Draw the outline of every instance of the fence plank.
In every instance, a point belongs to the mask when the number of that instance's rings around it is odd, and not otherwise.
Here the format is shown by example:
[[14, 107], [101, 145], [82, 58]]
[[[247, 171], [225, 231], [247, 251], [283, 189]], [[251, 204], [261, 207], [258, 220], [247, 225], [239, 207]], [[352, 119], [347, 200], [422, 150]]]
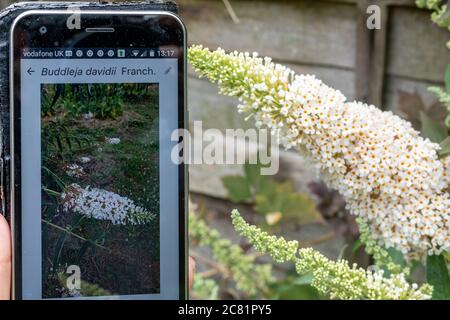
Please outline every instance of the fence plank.
[[428, 86], [439, 85], [438, 83], [432, 82], [417, 81], [412, 79], [407, 79], [399, 77], [393, 76], [386, 76], [386, 86], [384, 102], [385, 108], [394, 111], [392, 112], [398, 113], [399, 103], [399, 98], [401, 91], [412, 93], [417, 92], [421, 97], [426, 105], [428, 106], [436, 102], [436, 98], [433, 94], [428, 91]]
[[415, 79], [420, 79], [426, 81], [442, 81], [445, 68], [450, 59], [450, 51], [446, 47], [446, 43], [449, 37], [448, 31], [433, 24], [430, 19], [430, 15], [429, 11], [412, 8], [403, 8], [393, 7], [390, 9], [389, 38], [388, 43], [386, 72], [390, 75], [395, 75]]
[[369, 85], [368, 85], [370, 77], [371, 41], [371, 36], [372, 32], [368, 29], [366, 23], [367, 19], [366, 12], [370, 0], [360, 0], [357, 7], [358, 13], [357, 12], [356, 57], [355, 80], [354, 84], [355, 90], [355, 98], [362, 101], [367, 101], [369, 98]]
[[303, 64], [311, 64], [335, 66], [343, 68], [353, 68], [355, 63], [356, 8], [354, 5], [317, 1], [232, 1], [233, 8], [240, 20], [239, 24], [234, 24], [221, 1], [189, 0], [180, 0], [181, 14], [185, 21], [189, 30], [190, 42], [202, 44], [211, 48], [221, 47], [228, 50], [251, 51], [257, 51], [261, 54], [270, 56], [277, 60]]
[[386, 55], [386, 45], [388, 30], [387, 31], [388, 17], [388, 7], [384, 5], [380, 5], [380, 30], [374, 30], [374, 42], [372, 67], [371, 72], [370, 81], [369, 100], [368, 102], [382, 108], [383, 95], [384, 83], [385, 65]]

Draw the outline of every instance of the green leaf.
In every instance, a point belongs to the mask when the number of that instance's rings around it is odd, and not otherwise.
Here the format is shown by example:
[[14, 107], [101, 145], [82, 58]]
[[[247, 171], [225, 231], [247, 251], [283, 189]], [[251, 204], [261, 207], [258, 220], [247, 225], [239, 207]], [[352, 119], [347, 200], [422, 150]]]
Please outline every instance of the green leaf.
[[256, 195], [258, 196], [262, 196], [270, 198], [270, 197], [274, 196], [277, 192], [277, 182], [276, 182], [272, 179], [266, 176], [261, 176], [261, 178], [258, 185], [255, 189]]
[[261, 176], [260, 172], [261, 166], [257, 164], [245, 164], [244, 167], [245, 177], [246, 175], [247, 180], [251, 187], [257, 188], [260, 183], [262, 179], [266, 178], [266, 176]]
[[444, 157], [450, 154], [450, 137], [448, 137], [440, 143], [440, 145], [441, 149], [438, 152], [439, 157]]
[[447, 136], [447, 130], [444, 125], [430, 118], [426, 113], [423, 112], [422, 111], [420, 115], [421, 119], [421, 131], [423, 136], [430, 139], [432, 142], [439, 143], [444, 140]]
[[281, 300], [317, 300], [322, 298], [316, 289], [309, 285], [300, 285], [296, 283], [296, 280], [288, 279], [276, 283], [271, 286], [271, 291], [268, 295], [268, 299]]
[[432, 299], [435, 300], [446, 300], [450, 299], [450, 278], [446, 263], [443, 255], [434, 255], [427, 257], [427, 282], [432, 285], [434, 289]]
[[249, 184], [246, 178], [238, 175], [228, 176], [222, 177], [222, 181], [224, 185], [228, 192], [231, 201], [238, 203], [246, 202], [251, 201], [252, 197]]
[[254, 208], [257, 213], [264, 215], [277, 212], [281, 212], [282, 204], [281, 200], [277, 197], [271, 198], [264, 195], [257, 194], [255, 197], [255, 206]]
[[362, 247], [363, 245], [362, 241], [359, 239], [357, 239], [352, 245], [352, 253], [354, 253]]
[[[387, 252], [393, 263], [402, 267], [402, 268], [407, 267], [407, 263], [402, 252], [394, 248], [391, 247], [387, 249]], [[391, 271], [388, 270], [387, 266], [383, 266], [382, 268], [386, 276], [391, 276]]]
[[270, 196], [275, 193], [276, 185], [275, 181], [269, 176], [261, 175], [261, 164], [245, 164], [244, 167], [244, 171], [251, 190], [254, 194], [258, 194], [268, 196]]
[[313, 274], [307, 274], [300, 276], [293, 281], [293, 284], [300, 285], [310, 285], [313, 280]]
[[401, 251], [398, 250], [394, 248], [391, 247], [387, 249], [389, 255], [394, 263], [402, 266], [406, 266], [406, 262], [404, 256]]
[[322, 215], [317, 211], [315, 202], [310, 198], [308, 194], [295, 192], [291, 181], [279, 184], [275, 184], [273, 192], [269, 194], [257, 194], [255, 197], [255, 210], [262, 214], [267, 214], [277, 212], [281, 212], [285, 221], [290, 221], [300, 225], [319, 222], [323, 222]]
[[450, 19], [450, 6], [448, 5], [447, 4], [445, 11], [439, 15], [436, 19], [436, 23], [440, 26], [442, 27], [446, 26], [449, 22], [448, 19]]
[[[446, 69], [445, 76], [445, 80], [446, 90], [450, 95], [450, 64], [448, 64]], [[450, 5], [448, 5], [447, 8], [447, 13], [448, 11], [450, 15]]]
[[255, 200], [255, 210], [262, 214], [266, 214], [276, 212], [282, 212], [283, 216], [285, 213], [285, 205], [288, 200], [289, 194], [293, 193], [293, 185], [289, 182], [278, 184], [271, 181], [273, 183], [268, 183], [264, 191], [256, 195]]
[[290, 194], [287, 190], [283, 189], [283, 186], [280, 186], [279, 192], [283, 194], [285, 193], [285, 202], [283, 203], [282, 212], [285, 220], [288, 220], [301, 225], [312, 223], [323, 223], [324, 221], [322, 216], [316, 207], [316, 204], [307, 193], [303, 193], [291, 192]]

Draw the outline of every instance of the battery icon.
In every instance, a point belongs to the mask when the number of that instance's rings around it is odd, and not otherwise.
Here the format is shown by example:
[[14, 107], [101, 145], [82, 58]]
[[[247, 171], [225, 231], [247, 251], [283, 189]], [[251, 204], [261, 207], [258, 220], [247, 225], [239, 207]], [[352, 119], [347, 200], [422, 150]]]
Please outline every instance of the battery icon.
[[154, 50], [150, 50], [149, 52], [149, 56], [152, 57], [154, 57], [155, 53]]
[[125, 57], [125, 49], [118, 49], [117, 54], [118, 57], [121, 58]]

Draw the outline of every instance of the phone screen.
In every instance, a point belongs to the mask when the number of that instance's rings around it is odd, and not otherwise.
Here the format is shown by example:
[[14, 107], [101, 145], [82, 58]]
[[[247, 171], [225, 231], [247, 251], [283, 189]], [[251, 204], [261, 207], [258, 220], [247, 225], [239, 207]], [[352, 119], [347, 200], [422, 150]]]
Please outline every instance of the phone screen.
[[14, 148], [20, 151], [21, 263], [21, 294], [23, 299], [95, 298], [136, 299], [176, 299], [180, 297], [180, 249], [180, 177], [179, 165], [172, 161], [171, 155], [178, 142], [172, 140], [172, 133], [180, 126], [179, 98], [180, 48], [172, 45], [149, 47], [126, 46], [84, 47], [78, 45], [67, 47], [23, 47], [20, 51], [20, 110], [16, 107], [16, 112], [20, 112], [20, 144], [16, 137]]

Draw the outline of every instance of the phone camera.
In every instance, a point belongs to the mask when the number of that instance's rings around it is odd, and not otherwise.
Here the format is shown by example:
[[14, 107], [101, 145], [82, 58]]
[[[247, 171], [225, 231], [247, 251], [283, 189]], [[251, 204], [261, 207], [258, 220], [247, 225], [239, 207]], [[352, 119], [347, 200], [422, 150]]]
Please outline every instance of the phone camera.
[[40, 34], [42, 35], [46, 33], [47, 32], [47, 28], [45, 26], [41, 26], [39, 29]]

